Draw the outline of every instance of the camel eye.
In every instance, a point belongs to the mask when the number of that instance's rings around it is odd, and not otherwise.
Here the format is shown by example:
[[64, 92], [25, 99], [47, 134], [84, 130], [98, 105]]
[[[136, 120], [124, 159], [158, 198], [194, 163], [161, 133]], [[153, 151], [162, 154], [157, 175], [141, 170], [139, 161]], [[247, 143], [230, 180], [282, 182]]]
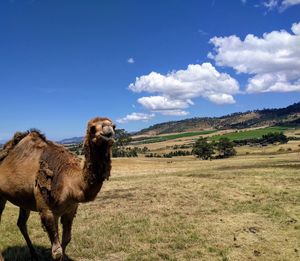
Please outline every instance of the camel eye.
[[91, 126], [90, 131], [91, 134], [95, 134], [96, 132], [96, 126], [92, 125], [94, 126]]
[[113, 130], [117, 129], [116, 128], [116, 125], [114, 123], [112, 126]]

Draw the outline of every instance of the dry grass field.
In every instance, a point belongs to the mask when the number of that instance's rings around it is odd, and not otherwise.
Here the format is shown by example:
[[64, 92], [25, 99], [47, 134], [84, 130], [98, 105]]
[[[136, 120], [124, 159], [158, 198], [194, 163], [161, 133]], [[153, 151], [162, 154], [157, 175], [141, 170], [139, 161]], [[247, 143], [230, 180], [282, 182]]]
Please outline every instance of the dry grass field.
[[[230, 159], [207, 161], [198, 160], [192, 157], [181, 157], [169, 159], [142, 158], [124, 159], [114, 159], [112, 177], [105, 185], [94, 202], [81, 205], [74, 223], [72, 240], [67, 250], [70, 260], [106, 260], [110, 261], [125, 260], [139, 261], [144, 260], [268, 260], [300, 260], [300, 156], [298, 152], [293, 153], [240, 155]], [[30, 260], [26, 245], [16, 225], [18, 209], [11, 204], [7, 204], [0, 227], [0, 250], [5, 260]], [[50, 246], [46, 233], [42, 230], [37, 213], [32, 213], [29, 222], [29, 232], [42, 260], [50, 260]]]

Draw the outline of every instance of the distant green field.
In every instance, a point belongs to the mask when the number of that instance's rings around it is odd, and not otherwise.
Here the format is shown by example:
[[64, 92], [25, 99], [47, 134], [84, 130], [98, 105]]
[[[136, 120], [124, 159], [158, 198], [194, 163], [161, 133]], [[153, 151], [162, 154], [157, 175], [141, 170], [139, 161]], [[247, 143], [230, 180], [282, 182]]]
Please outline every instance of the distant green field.
[[270, 127], [259, 129], [246, 131], [242, 131], [236, 132], [220, 135], [216, 135], [210, 138], [210, 140], [214, 140], [216, 141], [220, 139], [221, 138], [226, 137], [230, 139], [231, 140], [239, 140], [256, 138], [260, 138], [264, 135], [271, 132], [283, 132], [289, 129], [290, 129], [290, 127], [286, 127], [276, 126], [274, 127]]
[[[244, 131], [240, 131], [221, 135], [216, 135], [209, 138], [209, 140], [213, 140], [217, 141], [218, 140], [222, 137], [226, 137], [230, 139], [231, 140], [238, 140], [255, 138], [259, 138], [266, 134], [270, 132], [283, 132], [289, 129], [292, 127], [276, 126], [274, 127], [268, 127], [260, 129]], [[134, 144], [147, 144], [166, 141], [181, 138], [191, 137], [196, 136], [209, 134], [214, 133], [219, 131], [217, 130], [208, 130], [206, 131], [192, 132], [188, 132], [176, 134], [172, 134], [163, 136], [157, 136], [149, 138], [137, 142]]]
[[160, 142], [166, 141], [174, 139], [189, 137], [203, 135], [210, 134], [218, 131], [216, 130], [208, 130], [206, 131], [192, 132], [188, 132], [176, 134], [174, 134], [163, 136], [158, 136], [148, 139], [140, 141], [137, 143], [135, 144], [146, 144]]

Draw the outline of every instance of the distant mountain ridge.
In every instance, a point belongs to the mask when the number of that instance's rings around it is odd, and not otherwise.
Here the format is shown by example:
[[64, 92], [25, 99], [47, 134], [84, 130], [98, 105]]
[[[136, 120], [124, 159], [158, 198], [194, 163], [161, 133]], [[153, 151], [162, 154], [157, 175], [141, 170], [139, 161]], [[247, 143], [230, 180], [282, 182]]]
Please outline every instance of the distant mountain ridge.
[[[176, 121], [172, 121], [156, 124], [131, 134], [135, 136], [140, 135], [158, 135], [163, 134], [183, 132], [216, 129], [240, 129], [265, 126], [286, 125], [286, 126], [291, 125], [300, 126], [300, 102], [299, 102], [283, 108], [275, 109], [266, 109], [243, 112], [239, 112], [219, 117], [199, 117]], [[74, 137], [61, 140], [59, 143], [64, 144], [75, 144], [83, 142], [84, 137]]]
[[210, 129], [241, 129], [246, 128], [266, 126], [283, 125], [300, 125], [300, 102], [299, 102], [283, 108], [273, 109], [266, 109], [243, 112], [239, 112], [219, 117], [201, 117], [191, 118], [183, 120], [177, 121], [172, 121], [156, 124], [135, 133], [135, 135], [155, 135], [171, 133], [192, 131]]
[[57, 141], [62, 144], [72, 144], [77, 143], [75, 144], [83, 142], [84, 137], [74, 137], [70, 138], [64, 139], [60, 141]]

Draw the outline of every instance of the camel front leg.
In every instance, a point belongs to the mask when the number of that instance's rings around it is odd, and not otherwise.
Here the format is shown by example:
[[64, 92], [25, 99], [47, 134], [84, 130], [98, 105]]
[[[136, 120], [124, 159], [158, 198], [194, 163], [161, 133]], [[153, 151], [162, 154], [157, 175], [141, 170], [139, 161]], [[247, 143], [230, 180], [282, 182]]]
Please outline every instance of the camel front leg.
[[55, 260], [63, 260], [63, 251], [61, 245], [59, 241], [58, 226], [58, 217], [57, 217], [49, 210], [40, 213], [42, 223], [44, 227], [47, 232], [52, 245], [52, 258]]
[[76, 214], [77, 206], [72, 212], [65, 214], [61, 217], [61, 222], [63, 227], [62, 242], [63, 253], [65, 254], [65, 250], [68, 244], [71, 240], [71, 233], [73, 220]]

